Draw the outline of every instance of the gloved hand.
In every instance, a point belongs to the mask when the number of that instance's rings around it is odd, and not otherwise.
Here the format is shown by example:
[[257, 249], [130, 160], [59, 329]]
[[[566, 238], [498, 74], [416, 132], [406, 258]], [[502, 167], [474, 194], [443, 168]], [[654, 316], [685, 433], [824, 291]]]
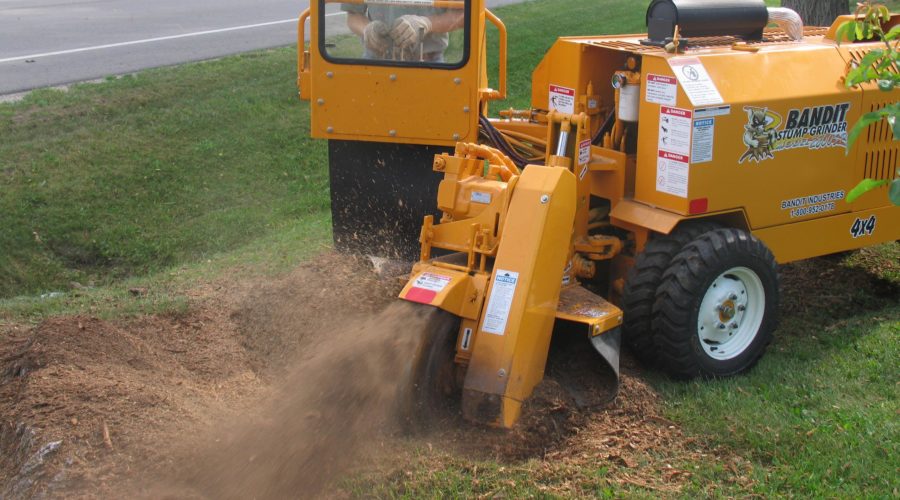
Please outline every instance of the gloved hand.
[[372, 52], [379, 56], [383, 56], [390, 46], [391, 40], [389, 36], [389, 29], [385, 23], [376, 20], [368, 23], [364, 29], [363, 34], [363, 41], [365, 46]]
[[403, 48], [408, 48], [417, 46], [432, 29], [432, 24], [430, 19], [424, 16], [410, 15], [403, 15], [395, 21], [389, 35], [393, 39], [395, 46]]

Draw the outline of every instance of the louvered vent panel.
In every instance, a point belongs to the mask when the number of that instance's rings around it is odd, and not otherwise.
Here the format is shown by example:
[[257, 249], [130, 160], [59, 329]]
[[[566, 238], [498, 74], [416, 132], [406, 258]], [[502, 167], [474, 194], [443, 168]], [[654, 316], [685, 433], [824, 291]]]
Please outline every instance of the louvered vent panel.
[[[897, 169], [900, 164], [900, 141], [894, 141], [891, 128], [885, 119], [869, 126], [863, 133], [861, 137], [865, 140], [863, 147], [865, 154], [865, 169], [862, 177], [880, 180], [889, 180], [897, 177]], [[888, 102], [873, 103], [868, 111], [876, 111], [886, 106]]]
[[[862, 59], [871, 49], [869, 48], [851, 48], [847, 51], [855, 63], [859, 63]], [[898, 71], [897, 65], [892, 65], [893, 71]]]

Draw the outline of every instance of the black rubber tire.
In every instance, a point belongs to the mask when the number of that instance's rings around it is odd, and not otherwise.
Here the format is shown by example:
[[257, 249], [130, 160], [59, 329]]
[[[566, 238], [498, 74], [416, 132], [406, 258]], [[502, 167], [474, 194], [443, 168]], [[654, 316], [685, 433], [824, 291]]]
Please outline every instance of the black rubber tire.
[[[663, 275], [653, 308], [653, 321], [654, 341], [658, 347], [659, 366], [671, 376], [679, 379], [724, 377], [734, 375], [750, 369], [758, 362], [772, 339], [777, 326], [780, 284], [774, 256], [762, 242], [749, 233], [734, 229], [718, 229], [702, 235], [680, 252]], [[707, 291], [718, 277], [736, 266], [748, 268], [759, 278], [764, 295], [762, 320], [748, 345], [733, 358], [722, 360], [713, 358], [705, 352], [698, 334], [698, 317], [701, 303]]]
[[688, 221], [679, 225], [669, 235], [655, 234], [649, 241], [642, 252], [636, 257], [634, 266], [628, 272], [625, 283], [623, 297], [624, 320], [623, 325], [623, 341], [638, 360], [648, 366], [655, 366], [657, 359], [657, 348], [653, 340], [652, 325], [652, 309], [663, 274], [670, 265], [672, 260], [684, 247], [706, 232], [719, 228], [718, 224], [708, 221]]

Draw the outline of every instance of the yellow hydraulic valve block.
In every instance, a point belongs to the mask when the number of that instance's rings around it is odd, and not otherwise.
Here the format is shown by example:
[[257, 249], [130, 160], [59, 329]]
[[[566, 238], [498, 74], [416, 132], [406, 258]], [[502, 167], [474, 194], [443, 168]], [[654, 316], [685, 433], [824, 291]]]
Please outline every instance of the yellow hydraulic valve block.
[[485, 300], [478, 324], [478, 332], [463, 387], [463, 413], [466, 418], [491, 425], [511, 427], [519, 417], [522, 403], [542, 380], [558, 303], [564, 270], [572, 243], [572, 231], [576, 208], [576, 179], [568, 169], [530, 165], [520, 175], [511, 200]]

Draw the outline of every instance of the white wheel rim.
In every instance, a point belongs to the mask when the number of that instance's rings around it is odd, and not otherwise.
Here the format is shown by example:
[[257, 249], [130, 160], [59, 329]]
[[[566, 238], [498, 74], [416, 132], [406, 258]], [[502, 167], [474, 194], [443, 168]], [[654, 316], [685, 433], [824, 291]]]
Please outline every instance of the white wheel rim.
[[734, 267], [721, 274], [711, 283], [704, 296], [699, 309], [697, 331], [700, 344], [708, 356], [717, 360], [730, 360], [742, 354], [750, 345], [758, 334], [765, 311], [765, 290], [759, 276], [747, 267]]

